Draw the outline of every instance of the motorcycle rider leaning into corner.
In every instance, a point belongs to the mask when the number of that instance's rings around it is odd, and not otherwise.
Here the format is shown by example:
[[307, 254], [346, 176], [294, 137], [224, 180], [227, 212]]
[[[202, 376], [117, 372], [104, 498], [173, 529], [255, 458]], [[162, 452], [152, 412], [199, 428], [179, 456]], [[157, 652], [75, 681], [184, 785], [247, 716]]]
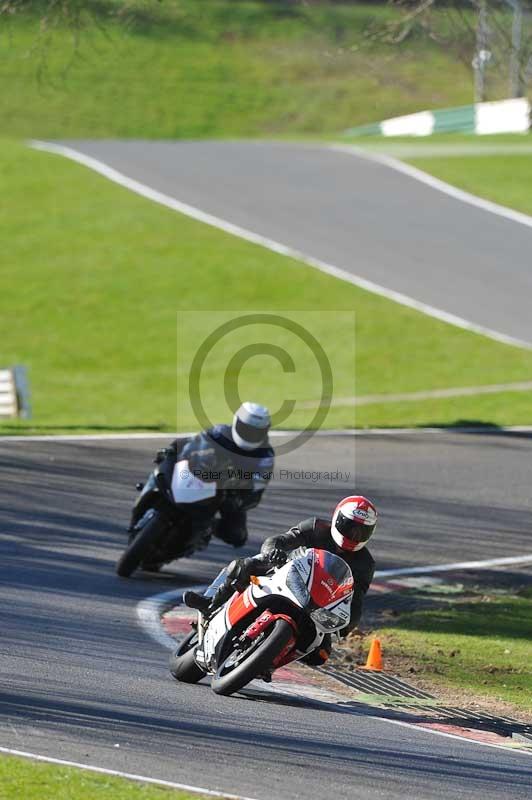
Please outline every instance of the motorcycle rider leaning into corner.
[[[206, 482], [216, 480], [218, 485], [215, 503], [210, 514], [205, 519], [205, 532], [207, 541], [211, 534], [234, 547], [242, 547], [247, 540], [247, 511], [257, 506], [272, 475], [274, 462], [274, 451], [270, 444], [268, 436], [271, 424], [268, 408], [246, 400], [235, 413], [231, 425], [222, 424], [216, 425], [192, 437], [176, 439], [168, 448], [159, 451], [155, 460], [170, 485], [176, 463], [187, 460], [189, 472]], [[133, 510], [129, 528], [130, 534], [146, 511], [140, 497]]]
[[[314, 517], [302, 521], [283, 534], [266, 539], [262, 545], [260, 557], [237, 559], [229, 565], [225, 579], [212, 599], [189, 590], [183, 594], [184, 604], [209, 616], [228, 600], [235, 591], [242, 592], [249, 584], [252, 575], [263, 575], [273, 566], [281, 566], [286, 562], [288, 554], [299, 547], [323, 549], [342, 557], [351, 569], [354, 581], [354, 589], [349, 623], [339, 634], [344, 637], [359, 624], [364, 598], [373, 579], [375, 562], [366, 546], [375, 529], [377, 521], [377, 511], [373, 503], [363, 496], [354, 495], [342, 499], [336, 507], [331, 521]], [[331, 634], [326, 634], [321, 645], [301, 660], [305, 663], [316, 667], [326, 662], [332, 649]]]

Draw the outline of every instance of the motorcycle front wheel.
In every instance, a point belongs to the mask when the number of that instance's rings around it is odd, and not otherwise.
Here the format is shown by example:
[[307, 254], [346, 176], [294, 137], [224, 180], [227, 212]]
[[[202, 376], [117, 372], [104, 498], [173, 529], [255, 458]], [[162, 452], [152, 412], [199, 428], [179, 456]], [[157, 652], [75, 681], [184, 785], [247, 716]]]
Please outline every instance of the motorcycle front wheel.
[[181, 643], [174, 652], [170, 655], [169, 662], [169, 668], [172, 675], [177, 681], [193, 684], [198, 682], [206, 673], [197, 664], [195, 660], [195, 650], [198, 643], [198, 638], [197, 633], [194, 629]]
[[138, 568], [142, 561], [149, 562], [152, 549], [158, 542], [167, 527], [167, 523], [156, 512], [132, 539], [117, 563], [116, 568], [117, 575], [121, 577], [129, 577]]
[[231, 651], [219, 666], [212, 680], [211, 686], [214, 692], [221, 695], [230, 695], [246, 686], [250, 681], [269, 670], [272, 666], [274, 660], [288, 643], [293, 635], [293, 628], [285, 619], [278, 619], [274, 623], [268, 635], [255, 646], [252, 642], [250, 647], [241, 653]]

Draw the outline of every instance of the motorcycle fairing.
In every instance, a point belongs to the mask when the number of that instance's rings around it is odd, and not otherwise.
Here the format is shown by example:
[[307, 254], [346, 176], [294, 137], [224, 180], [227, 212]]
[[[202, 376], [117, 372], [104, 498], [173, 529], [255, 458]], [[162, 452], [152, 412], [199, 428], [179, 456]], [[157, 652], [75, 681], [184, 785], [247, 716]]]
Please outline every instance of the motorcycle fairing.
[[261, 578], [256, 586], [252, 587], [253, 595], [257, 601], [259, 596], [278, 592], [279, 585], [283, 585], [283, 595], [299, 608], [306, 608], [316, 628], [323, 633], [329, 633], [340, 629], [349, 624], [351, 602], [354, 582], [350, 568], [342, 558], [327, 551], [312, 548], [306, 549], [300, 547], [296, 553], [292, 554], [292, 558], [272, 576]]
[[[197, 653], [198, 662], [208, 670], [216, 671], [216, 666], [227, 647], [231, 647], [235, 637], [243, 634], [246, 628], [254, 625], [262, 614], [265, 625], [286, 614], [294, 623], [294, 641], [291, 645], [291, 653], [283, 652], [282, 659], [276, 666], [304, 656], [322, 643], [325, 633], [339, 630], [349, 623], [353, 582], [351, 570], [344, 560], [326, 551], [310, 549], [302, 552], [271, 574], [255, 579], [243, 593], [236, 593], [211, 618], [200, 641]], [[335, 582], [326, 589], [320, 583], [332, 577]], [[311, 592], [313, 581], [318, 581], [319, 589]], [[214, 583], [219, 583], [221, 573]], [[304, 650], [298, 650], [304, 644]]]
[[227, 627], [225, 608], [223, 607], [211, 618], [205, 635], [201, 637], [201, 644], [199, 650], [201, 654], [201, 660], [209, 667], [211, 663], [216, 660], [216, 656], [223, 644], [225, 638], [231, 629]]
[[216, 497], [217, 487], [216, 481], [205, 482], [194, 475], [189, 468], [189, 464], [187, 460], [181, 460], [175, 465], [172, 477], [171, 488], [174, 501], [177, 504], [191, 504]]
[[258, 606], [254, 599], [252, 593], [252, 584], [242, 593], [235, 593], [226, 605], [227, 627], [233, 627], [253, 609]]

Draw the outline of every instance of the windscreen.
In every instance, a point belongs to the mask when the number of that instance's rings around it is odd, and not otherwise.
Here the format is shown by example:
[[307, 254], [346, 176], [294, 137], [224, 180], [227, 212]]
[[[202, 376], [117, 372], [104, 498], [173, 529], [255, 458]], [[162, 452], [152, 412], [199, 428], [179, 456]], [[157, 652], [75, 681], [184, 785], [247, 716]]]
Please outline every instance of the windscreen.
[[286, 578], [287, 585], [301, 605], [310, 609], [326, 607], [332, 603], [337, 603], [353, 591], [353, 580], [351, 570], [345, 561], [338, 556], [323, 550], [311, 549], [303, 556], [293, 561]]
[[324, 550], [315, 550], [315, 570], [317, 566], [319, 571], [326, 573], [340, 586], [348, 583], [352, 584], [352, 574], [350, 568], [344, 559], [334, 554]]
[[342, 558], [324, 550], [314, 550], [314, 562], [310, 588], [312, 600], [315, 607], [322, 608], [339, 601], [352, 591], [353, 585], [353, 580], [350, 568]]

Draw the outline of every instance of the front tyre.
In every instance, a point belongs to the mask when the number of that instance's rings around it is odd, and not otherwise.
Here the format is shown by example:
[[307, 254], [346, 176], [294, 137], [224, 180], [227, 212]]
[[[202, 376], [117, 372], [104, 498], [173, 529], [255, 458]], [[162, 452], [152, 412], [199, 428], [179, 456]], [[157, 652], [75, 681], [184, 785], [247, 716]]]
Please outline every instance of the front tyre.
[[198, 641], [197, 631], [193, 630], [181, 643], [175, 651], [170, 655], [169, 662], [169, 668], [172, 675], [177, 681], [193, 684], [198, 682], [206, 674], [197, 664], [195, 660], [195, 652]]
[[274, 623], [268, 635], [256, 647], [252, 645], [240, 655], [232, 650], [220, 665], [212, 681], [211, 686], [214, 692], [221, 695], [230, 695], [240, 690], [256, 677], [264, 673], [272, 667], [274, 659], [280, 654], [293, 636], [292, 626], [285, 619], [278, 619]]
[[128, 546], [118, 561], [116, 567], [116, 572], [118, 576], [128, 578], [138, 568], [142, 561], [149, 561], [151, 552], [158, 543], [162, 534], [165, 532], [166, 524], [159, 514], [155, 513], [141, 529], [131, 540]]

